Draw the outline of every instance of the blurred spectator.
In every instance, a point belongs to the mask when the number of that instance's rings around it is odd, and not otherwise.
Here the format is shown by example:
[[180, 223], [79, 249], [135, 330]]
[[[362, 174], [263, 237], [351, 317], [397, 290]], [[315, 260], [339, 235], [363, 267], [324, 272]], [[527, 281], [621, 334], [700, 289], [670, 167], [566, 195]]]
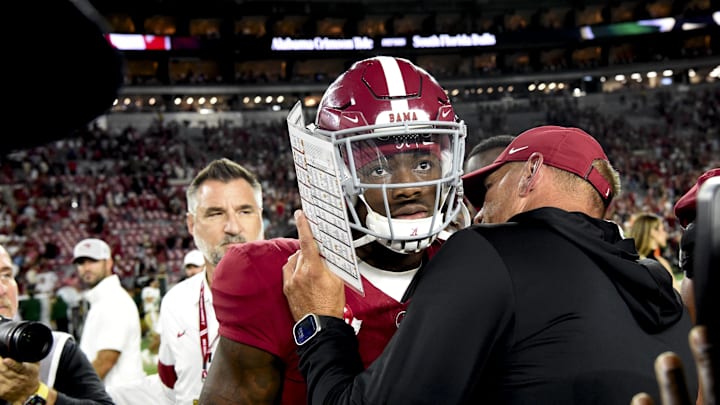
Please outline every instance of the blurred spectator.
[[80, 343], [80, 347], [91, 361], [97, 373], [107, 386], [144, 377], [140, 352], [141, 338], [140, 321], [137, 307], [127, 292], [121, 285], [118, 276], [113, 274], [113, 261], [110, 248], [104, 241], [97, 239], [83, 239], [74, 247], [73, 262], [76, 266], [83, 282], [89, 290], [84, 293], [90, 307], [85, 319]]
[[58, 294], [54, 294], [51, 299], [50, 318], [51, 324], [54, 330], [65, 332], [69, 332], [69, 309], [68, 305], [65, 301], [62, 296]]
[[666, 258], [663, 257], [663, 251], [667, 245], [668, 236], [664, 220], [657, 215], [645, 213], [640, 213], [632, 217], [630, 229], [626, 236], [634, 239], [636, 248], [641, 259], [649, 258], [659, 262], [673, 277], [673, 285], [676, 290], [680, 291], [680, 283], [676, 278], [672, 267]]
[[147, 285], [142, 288], [141, 295], [143, 304], [144, 314], [145, 314], [143, 318], [146, 325], [147, 330], [151, 331], [155, 328], [159, 315], [160, 299], [161, 299], [158, 279], [156, 277], [152, 277]]
[[34, 285], [28, 289], [28, 297], [24, 300], [20, 301], [19, 306], [19, 313], [23, 320], [30, 321], [40, 321], [42, 312], [42, 304], [40, 300], [35, 296], [35, 290]]
[[201, 250], [195, 249], [186, 254], [183, 261], [183, 265], [185, 277], [188, 278], [202, 271], [205, 265], [205, 260]]
[[66, 284], [57, 289], [56, 296], [61, 298], [68, 305], [69, 311], [69, 331], [78, 341], [80, 337], [80, 327], [82, 323], [80, 305], [82, 297], [77, 288], [70, 284]]

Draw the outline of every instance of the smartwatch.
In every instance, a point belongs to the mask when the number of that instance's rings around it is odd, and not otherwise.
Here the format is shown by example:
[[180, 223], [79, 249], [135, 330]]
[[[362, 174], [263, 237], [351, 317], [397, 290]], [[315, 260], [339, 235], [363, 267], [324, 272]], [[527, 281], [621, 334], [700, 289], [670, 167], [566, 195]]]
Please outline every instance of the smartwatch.
[[295, 323], [293, 330], [293, 335], [295, 342], [298, 346], [302, 346], [309, 341], [320, 332], [323, 328], [324, 323], [321, 316], [311, 313], [309, 313]]
[[47, 403], [47, 399], [49, 394], [49, 389], [47, 385], [42, 382], [40, 382], [39, 386], [36, 392], [27, 399], [24, 403], [24, 405], [44, 405]]

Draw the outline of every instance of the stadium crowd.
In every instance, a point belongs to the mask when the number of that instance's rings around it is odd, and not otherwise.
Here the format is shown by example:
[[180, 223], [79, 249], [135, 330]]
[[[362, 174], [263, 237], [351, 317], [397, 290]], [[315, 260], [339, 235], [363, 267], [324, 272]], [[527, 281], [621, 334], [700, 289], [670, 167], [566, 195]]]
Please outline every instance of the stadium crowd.
[[[86, 237], [102, 238], [110, 244], [123, 285], [131, 290], [137, 281], [165, 273], [170, 284], [182, 277], [182, 256], [194, 246], [184, 224], [184, 190], [191, 177], [208, 161], [223, 156], [242, 163], [261, 178], [264, 191], [264, 221], [266, 237], [283, 236], [295, 229], [291, 213], [300, 206], [284, 120], [264, 123], [253, 122], [244, 127], [206, 127], [201, 138], [179, 136], [181, 123], [160, 122], [144, 131], [129, 127], [117, 133], [92, 125], [72, 138], [2, 156], [0, 171], [0, 236], [20, 269], [21, 292], [36, 282], [38, 275], [53, 272], [58, 276], [47, 292], [77, 281], [71, 262], [73, 244]], [[574, 97], [545, 98], [534, 103], [534, 108], [545, 112], [544, 123], [584, 128], [601, 142], [623, 177], [623, 194], [612, 202], [608, 216], [627, 230], [632, 216], [638, 212], [652, 213], [664, 218], [669, 233], [668, 248], [661, 252], [677, 272], [677, 249], [681, 228], [675, 221], [671, 206], [704, 170], [720, 166], [720, 142], [717, 130], [720, 126], [720, 87], [694, 87], [686, 91], [666, 90], [649, 99], [643, 92], [627, 93], [626, 106], [580, 105]], [[480, 121], [479, 132], [489, 135], [503, 131], [504, 118]], [[510, 114], [502, 109], [483, 111], [486, 117]], [[478, 141], [477, 136], [466, 146], [466, 152]]]

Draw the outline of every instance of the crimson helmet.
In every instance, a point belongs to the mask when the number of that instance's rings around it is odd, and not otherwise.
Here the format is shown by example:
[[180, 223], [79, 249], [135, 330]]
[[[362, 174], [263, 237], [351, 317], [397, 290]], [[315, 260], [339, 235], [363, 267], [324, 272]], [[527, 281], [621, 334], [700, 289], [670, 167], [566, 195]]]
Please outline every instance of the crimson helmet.
[[[418, 252], [431, 244], [444, 229], [448, 228], [464, 206], [462, 202], [462, 171], [466, 126], [456, 115], [445, 92], [435, 79], [424, 70], [405, 59], [390, 57], [375, 57], [357, 62], [330, 85], [319, 104], [315, 122], [307, 128], [316, 136], [330, 140], [334, 145], [337, 165], [344, 169], [343, 189], [350, 214], [350, 227], [366, 235], [354, 241], [356, 247], [376, 240], [394, 251], [402, 253]], [[395, 189], [435, 187], [435, 202], [420, 219], [410, 214], [394, 219], [388, 194]], [[412, 175], [396, 175], [394, 164], [399, 154], [406, 154], [404, 159], [409, 159]], [[383, 206], [371, 208], [364, 195], [371, 189], [383, 190]], [[364, 218], [360, 218], [356, 209], [359, 200], [369, 212]]]

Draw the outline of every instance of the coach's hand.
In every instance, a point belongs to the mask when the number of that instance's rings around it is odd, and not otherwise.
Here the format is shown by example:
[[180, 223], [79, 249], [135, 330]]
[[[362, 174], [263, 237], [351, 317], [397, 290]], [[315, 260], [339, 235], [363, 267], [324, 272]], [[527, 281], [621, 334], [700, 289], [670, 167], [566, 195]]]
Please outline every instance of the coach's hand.
[[319, 315], [333, 316], [342, 319], [345, 302], [345, 293], [344, 282], [329, 270], [324, 260], [320, 255], [318, 247], [315, 241], [307, 218], [301, 210], [297, 210], [295, 216], [301, 249], [288, 258], [288, 262], [283, 266], [284, 292], [294, 319], [298, 320], [308, 313]]

